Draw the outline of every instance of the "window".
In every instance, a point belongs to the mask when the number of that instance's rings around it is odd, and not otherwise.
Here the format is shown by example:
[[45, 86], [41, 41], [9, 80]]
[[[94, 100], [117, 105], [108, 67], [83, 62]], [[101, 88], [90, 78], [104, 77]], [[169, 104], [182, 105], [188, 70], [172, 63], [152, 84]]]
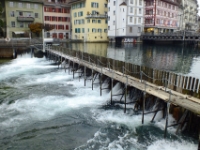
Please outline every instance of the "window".
[[141, 33], [141, 27], [138, 27], [138, 33]]
[[14, 2], [9, 2], [9, 6], [12, 7], [14, 6]]
[[30, 4], [28, 3], [27, 3], [27, 8], [31, 9], [30, 8]]
[[92, 19], [92, 23], [96, 23], [96, 20], [94, 19]]
[[130, 13], [133, 13], [133, 7], [130, 7]]
[[113, 3], [114, 7], [116, 3], [114, 0]]
[[141, 9], [139, 9], [139, 14], [141, 14]]
[[82, 12], [78, 12], [78, 17], [79, 17], [83, 16], [83, 12], [81, 11]]
[[39, 18], [39, 17], [38, 13], [35, 13], [35, 18]]
[[107, 8], [107, 4], [104, 4], [105, 8]]
[[99, 6], [99, 4], [95, 2], [92, 2], [91, 5], [92, 8], [98, 8]]
[[113, 21], [113, 25], [115, 25], [115, 21]]
[[113, 15], [115, 15], [115, 11], [113, 11]]
[[107, 33], [107, 29], [104, 29], [104, 33]]
[[82, 33], [85, 33], [85, 31], [83, 27], [82, 29]]
[[139, 17], [138, 22], [141, 23], [141, 18], [140, 19]]
[[133, 4], [133, 0], [130, 0], [130, 4]]
[[21, 8], [22, 8], [22, 3], [18, 3], [18, 7]]
[[129, 30], [130, 33], [132, 33], [132, 27], [130, 27]]
[[11, 27], [15, 27], [15, 21], [11, 21]]
[[94, 28], [92, 28], [92, 32], [95, 33], [96, 31], [96, 29]]
[[15, 12], [13, 11], [11, 11], [10, 14], [11, 17], [15, 17]]
[[98, 32], [101, 33], [102, 31], [102, 29], [98, 29]]
[[75, 17], [77, 17], [77, 13], [75, 11], [74, 16]]
[[87, 23], [90, 23], [90, 19], [87, 19]]
[[23, 29], [24, 25], [21, 21], [20, 26], [21, 29], [22, 27]]
[[34, 4], [34, 9], [38, 9], [38, 4]]
[[142, 0], [139, 0], [139, 5], [142, 5]]
[[101, 23], [101, 20], [98, 20], [98, 23]]
[[130, 17], [130, 22], [132, 22], [132, 17]]
[[23, 16], [23, 12], [19, 12], [19, 16]]

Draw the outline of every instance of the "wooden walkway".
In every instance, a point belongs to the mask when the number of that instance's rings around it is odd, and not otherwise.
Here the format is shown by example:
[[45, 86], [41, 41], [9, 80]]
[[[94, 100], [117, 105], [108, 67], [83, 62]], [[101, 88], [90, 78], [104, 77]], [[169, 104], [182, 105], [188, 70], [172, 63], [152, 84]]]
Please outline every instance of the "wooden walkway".
[[102, 67], [87, 61], [82, 60], [76, 57], [73, 57], [65, 54], [61, 52], [56, 51], [51, 49], [46, 50], [48, 51], [64, 58], [81, 65], [94, 70], [105, 75], [118, 81], [126, 84], [128, 78], [128, 86], [134, 87], [149, 94], [159, 98], [165, 101], [184, 108], [198, 115], [200, 115], [200, 99], [187, 95], [182, 94], [175, 91], [173, 91], [164, 87], [153, 84], [146, 81], [141, 81], [141, 80], [128, 75], [122, 75], [124, 74], [118, 71], [112, 70], [106, 67]]

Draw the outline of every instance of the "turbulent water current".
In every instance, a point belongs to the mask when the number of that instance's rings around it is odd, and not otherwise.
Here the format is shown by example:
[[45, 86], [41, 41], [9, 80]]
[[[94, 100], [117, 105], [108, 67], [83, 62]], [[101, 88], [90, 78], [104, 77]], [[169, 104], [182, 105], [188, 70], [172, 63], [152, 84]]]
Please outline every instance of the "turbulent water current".
[[[109, 106], [110, 96], [110, 91], [104, 91], [102, 97], [100, 95], [98, 78], [95, 82], [94, 91], [91, 87], [91, 80], [87, 80], [86, 87], [82, 78], [79, 80], [77, 73], [74, 80], [72, 75], [62, 69], [58, 69], [57, 65], [45, 58], [40, 58], [32, 57], [28, 52], [13, 60], [0, 64], [0, 150], [69, 150], [73, 149], [78, 150], [197, 150], [197, 139], [183, 134], [175, 134], [176, 128], [169, 128], [167, 139], [163, 138], [164, 134], [165, 120], [158, 114], [154, 123], [150, 123], [153, 114], [145, 115], [145, 121], [143, 125], [141, 124], [142, 115], [133, 112], [133, 104], [129, 105], [127, 113], [124, 113], [122, 105]], [[114, 86], [114, 93], [120, 93], [119, 85]], [[170, 115], [171, 124], [174, 120]], [[102, 86], [107, 87], [106, 82]]]

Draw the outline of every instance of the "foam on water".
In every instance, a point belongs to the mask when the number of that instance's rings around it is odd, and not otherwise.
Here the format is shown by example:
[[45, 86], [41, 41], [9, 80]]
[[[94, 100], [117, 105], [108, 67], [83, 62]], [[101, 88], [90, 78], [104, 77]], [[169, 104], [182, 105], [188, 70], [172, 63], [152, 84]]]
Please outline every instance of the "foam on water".
[[197, 144], [195, 144], [191, 142], [186, 141], [182, 139], [181, 141], [173, 141], [175, 140], [171, 141], [162, 139], [163, 140], [158, 140], [154, 142], [149, 146], [148, 145], [148, 149], [146, 150], [197, 150]]

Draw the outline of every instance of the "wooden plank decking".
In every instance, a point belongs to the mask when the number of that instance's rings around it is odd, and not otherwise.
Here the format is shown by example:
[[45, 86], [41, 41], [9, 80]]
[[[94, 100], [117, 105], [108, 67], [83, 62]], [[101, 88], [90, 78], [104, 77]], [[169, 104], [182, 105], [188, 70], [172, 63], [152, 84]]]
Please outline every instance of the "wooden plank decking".
[[[143, 91], [144, 91], [149, 94], [159, 98], [167, 102], [169, 102], [182, 107], [195, 113], [198, 115], [200, 115], [200, 99], [187, 95], [182, 94], [168, 89], [165, 91], [165, 88], [160, 86], [155, 85], [151, 83], [144, 81], [144, 82], [139, 79], [133, 77], [128, 75], [124, 75], [120, 72], [113, 70], [108, 69], [110, 68], [98, 66], [97, 65], [90, 62], [85, 61], [77, 58], [78, 57], [72, 57], [60, 52], [50, 49], [47, 50], [50, 51], [50, 52], [60, 56], [74, 62], [86, 67], [94, 70], [101, 73], [105, 75], [118, 81], [123, 83], [127, 83], [126, 82], [128, 76], [128, 86], [131, 86]], [[171, 100], [170, 97], [170, 92], [168, 91], [171, 91]], [[146, 87], [145, 85], [146, 83]]]

